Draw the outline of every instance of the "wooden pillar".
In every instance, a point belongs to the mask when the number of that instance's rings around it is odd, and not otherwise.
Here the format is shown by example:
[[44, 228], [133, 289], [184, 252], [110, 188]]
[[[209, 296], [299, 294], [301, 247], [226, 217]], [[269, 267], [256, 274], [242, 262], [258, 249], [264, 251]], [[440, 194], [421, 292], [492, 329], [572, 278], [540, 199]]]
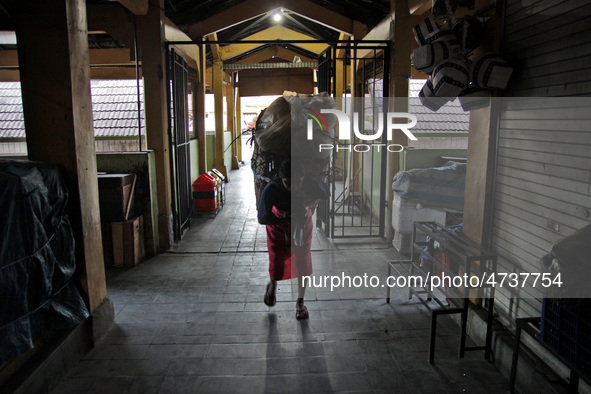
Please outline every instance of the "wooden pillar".
[[163, 7], [164, 0], [158, 0], [150, 3], [147, 15], [137, 17], [144, 85], [145, 118], [147, 142], [148, 149], [155, 151], [156, 177], [159, 213], [158, 218], [159, 244], [161, 249], [169, 249], [174, 242], [173, 238], [171, 205], [172, 201], [171, 192], [171, 176], [169, 150], [167, 109], [165, 68], [166, 64], [165, 51], [163, 46], [164, 38]]
[[463, 218], [464, 222], [462, 233], [486, 248], [488, 242], [493, 199], [496, 144], [496, 138], [498, 126], [497, 101], [493, 99], [489, 107], [470, 111], [469, 140], [467, 158], [466, 177]]
[[22, 0], [17, 3], [17, 23], [18, 53], [24, 116], [27, 138], [28, 158], [32, 160], [58, 164], [65, 168], [70, 196], [70, 216], [76, 244], [76, 259], [84, 288], [92, 314], [106, 298], [106, 289], [98, 198], [98, 187], [89, 76], [90, 72], [88, 48], [86, 8], [84, 0], [49, 0], [40, 2], [33, 0]]
[[[406, 113], [409, 109], [408, 103], [409, 80], [411, 73], [411, 67], [410, 56], [412, 52], [412, 44], [414, 40], [412, 30], [414, 19], [410, 13], [407, 0], [390, 0], [391, 8], [394, 12], [394, 20], [391, 24], [390, 30], [391, 50], [391, 71], [390, 86], [388, 91], [391, 98], [389, 105], [390, 111]], [[390, 242], [394, 236], [394, 231], [392, 227], [392, 210], [394, 193], [391, 186], [394, 175], [400, 170], [400, 153], [394, 152], [388, 152], [387, 159], [386, 184], [386, 196], [387, 204], [385, 230], [386, 237]], [[408, 138], [403, 132], [394, 132], [392, 141], [387, 142], [393, 144], [408, 145]]]
[[[227, 112], [226, 111], [227, 126], [227, 130], [231, 132], [231, 141], [233, 141], [237, 136], [234, 120], [235, 112], [234, 103], [233, 84], [231, 83], [225, 85], [226, 106]], [[230, 148], [227, 147], [224, 142], [223, 150], [230, 149], [232, 153], [232, 157], [236, 157], [235, 141]], [[232, 162], [227, 164], [233, 169], [233, 159]]]
[[[499, 110], [499, 101], [495, 97], [497, 92], [493, 91], [493, 96], [489, 107], [471, 111], [470, 116], [470, 126], [469, 130], [464, 204], [463, 225], [462, 233], [483, 247], [488, 249], [491, 236], [490, 232], [492, 225], [492, 212], [494, 200], [494, 181], [496, 162], [496, 156]], [[502, 54], [502, 35], [503, 29], [502, 20], [506, 1], [498, 0], [496, 4], [495, 16], [492, 21], [494, 35], [491, 39], [494, 52]], [[482, 7], [490, 5], [490, 0], [477, 0], [476, 7]]]
[[212, 76], [214, 99], [215, 123], [215, 152], [214, 167], [220, 171], [227, 179], [227, 173], [224, 161], [224, 138], [223, 115], [223, 97], [224, 93], [223, 86], [223, 62], [220, 60], [214, 60], [212, 70], [213, 75]]
[[[342, 47], [337, 46], [336, 55], [336, 67], [334, 80], [335, 86], [335, 96], [336, 108], [340, 110], [345, 110], [346, 104], [345, 92], [347, 83], [351, 86], [353, 85], [352, 78], [348, 78], [353, 74], [350, 70], [355, 70], [356, 66], [355, 62], [351, 62], [351, 65], [346, 66], [344, 61], [345, 49]], [[345, 150], [340, 151], [336, 152], [335, 163], [336, 167], [344, 172]], [[338, 40], [345, 40], [348, 36], [342, 33], [341, 33]]]
[[199, 162], [199, 171], [202, 173], [207, 171], [207, 156], [205, 126], [205, 102], [206, 72], [206, 66], [205, 62], [206, 52], [205, 47], [203, 44], [200, 49], [200, 60], [199, 79], [196, 84], [195, 98], [194, 103], [194, 126], [198, 140]]
[[236, 106], [235, 110], [236, 116], [236, 129], [238, 136], [236, 143], [236, 155], [239, 163], [242, 161], [242, 139], [241, 135], [242, 131], [242, 121], [241, 116], [242, 112], [240, 94], [239, 88], [236, 88]]
[[[335, 69], [336, 67], [334, 79], [335, 89], [335, 98], [337, 101], [342, 103], [342, 99], [345, 93], [347, 81], [346, 68], [344, 63], [344, 59], [346, 52], [345, 47], [341, 44], [341, 46], [337, 45], [335, 52]], [[347, 40], [349, 36], [343, 33], [339, 34], [339, 40]], [[359, 40], [363, 37], [358, 37]]]
[[343, 61], [341, 60], [337, 60], [335, 61], [336, 65], [335, 76], [334, 82], [335, 86], [335, 98], [341, 98], [343, 97], [343, 93], [345, 89], [344, 83], [346, 76], [342, 75], [344, 74], [344, 70]]

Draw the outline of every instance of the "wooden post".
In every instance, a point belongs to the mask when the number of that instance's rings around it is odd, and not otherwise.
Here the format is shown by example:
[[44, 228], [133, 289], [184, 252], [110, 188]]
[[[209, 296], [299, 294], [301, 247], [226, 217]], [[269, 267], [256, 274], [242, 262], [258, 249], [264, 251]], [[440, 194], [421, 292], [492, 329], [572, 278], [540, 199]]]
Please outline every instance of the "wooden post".
[[150, 3], [147, 15], [137, 17], [144, 85], [145, 118], [147, 142], [148, 149], [154, 150], [155, 154], [159, 213], [158, 217], [159, 243], [161, 249], [169, 249], [174, 242], [173, 238], [171, 205], [172, 201], [171, 192], [171, 177], [168, 134], [167, 130], [168, 126], [165, 71], [166, 67], [166, 56], [163, 45], [164, 39], [163, 6], [164, 0], [157, 0], [157, 4]]
[[[391, 52], [391, 74], [390, 85], [388, 90], [390, 99], [389, 107], [392, 112], [408, 112], [408, 102], [409, 80], [411, 73], [411, 66], [410, 57], [412, 50], [412, 44], [414, 40], [412, 32], [413, 18], [409, 11], [408, 0], [390, 0], [391, 8], [394, 12], [395, 21], [391, 24], [390, 37], [392, 43]], [[395, 174], [400, 170], [400, 153], [394, 152], [388, 152], [387, 159], [386, 184], [386, 198], [387, 204], [385, 230], [386, 238], [391, 242], [394, 236], [394, 231], [392, 227], [392, 212], [394, 192], [391, 187], [391, 183]], [[394, 132], [392, 141], [387, 142], [393, 144], [408, 145], [408, 138], [401, 132]]]
[[[233, 84], [231, 83], [225, 85], [226, 106], [227, 112], [226, 111], [227, 126], [227, 130], [231, 132], [231, 142], [237, 137], [236, 129], [234, 124], [234, 120], [235, 112], [234, 103]], [[232, 152], [232, 157], [236, 157], [235, 141], [230, 148], [224, 145], [223, 147], [225, 156], [225, 150], [228, 149]], [[226, 163], [233, 169], [233, 159], [231, 163]]]
[[240, 94], [239, 88], [236, 88], [236, 106], [235, 110], [236, 114], [236, 129], [238, 136], [236, 143], [236, 154], [239, 164], [242, 160], [242, 139], [241, 135], [242, 131], [242, 121], [241, 114], [242, 114]]
[[[347, 84], [353, 85], [352, 80], [349, 76], [352, 75], [351, 68], [354, 72], [356, 65], [351, 61], [351, 65], [347, 67], [343, 59], [346, 50], [341, 47], [337, 47], [336, 54], [336, 66], [334, 82], [335, 84], [335, 100], [337, 109], [344, 110], [346, 100], [345, 92]], [[345, 152], [343, 151], [336, 151], [335, 166], [342, 171], [344, 170]], [[345, 40], [348, 36], [341, 34], [339, 38], [341, 40]]]
[[334, 82], [335, 86], [335, 99], [337, 98], [342, 99], [345, 88], [345, 80], [346, 76], [344, 76], [344, 69], [343, 60], [339, 59], [335, 60], [335, 64], [336, 62], [335, 78]]
[[224, 161], [224, 137], [223, 114], [223, 98], [224, 94], [223, 85], [223, 62], [220, 60], [214, 60], [212, 70], [213, 74], [212, 78], [213, 84], [214, 100], [215, 122], [215, 156], [214, 165], [227, 179], [227, 173]]
[[58, 164], [65, 168], [70, 196], [70, 216], [76, 244], [76, 259], [92, 314], [106, 298], [106, 290], [98, 197], [98, 187], [89, 76], [90, 71], [88, 48], [86, 8], [84, 0], [49, 0], [41, 2], [30, 0], [22, 0], [18, 3], [17, 20], [18, 52], [24, 115], [27, 137], [28, 158], [32, 160]]
[[[346, 89], [347, 80], [347, 76], [345, 73], [344, 57], [346, 50], [344, 46], [337, 46], [335, 51], [335, 61], [336, 67], [334, 80], [335, 88], [335, 99], [337, 99], [337, 105], [341, 104], [344, 93]], [[347, 40], [349, 36], [343, 33], [339, 34], [339, 40]], [[358, 37], [359, 40], [363, 37]]]
[[[498, 129], [499, 107], [498, 99], [494, 98], [497, 92], [493, 91], [491, 102], [489, 107], [471, 111], [468, 144], [464, 208], [462, 233], [483, 247], [488, 249], [491, 236], [490, 232], [492, 225], [492, 212], [494, 200], [494, 178], [496, 163], [496, 149]], [[494, 34], [492, 45], [496, 53], [501, 53], [502, 33], [502, 17], [504, 13], [505, 1], [499, 0], [496, 4], [495, 16], [493, 20]], [[477, 0], [477, 7], [489, 6], [490, 0]]]
[[200, 49], [200, 60], [199, 79], [196, 84], [197, 88], [195, 93], [194, 126], [198, 140], [199, 160], [199, 171], [202, 173], [207, 171], [207, 157], [205, 125], [205, 104], [206, 70], [206, 66], [205, 62], [206, 58], [206, 54], [205, 45], [202, 45]]
[[497, 104], [493, 98], [489, 107], [470, 111], [469, 141], [467, 155], [466, 179], [464, 205], [464, 224], [463, 233], [477, 243], [484, 246], [488, 238], [488, 234], [490, 210], [494, 197], [492, 193], [493, 187], [493, 178], [495, 162], [497, 123]]

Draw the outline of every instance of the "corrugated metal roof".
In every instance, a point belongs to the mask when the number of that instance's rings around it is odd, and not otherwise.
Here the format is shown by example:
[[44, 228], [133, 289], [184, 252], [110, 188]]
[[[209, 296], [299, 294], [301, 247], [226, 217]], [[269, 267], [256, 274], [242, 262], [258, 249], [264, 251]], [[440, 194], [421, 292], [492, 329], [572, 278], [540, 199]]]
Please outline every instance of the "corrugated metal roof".
[[421, 80], [411, 79], [409, 85], [409, 112], [417, 116], [418, 122], [416, 126], [412, 128], [412, 133], [456, 133], [467, 134], [469, 131], [469, 124], [470, 112], [464, 112], [457, 98], [453, 101], [446, 104], [436, 112], [425, 107], [418, 101], [418, 95], [426, 80]]
[[[137, 91], [137, 80], [92, 80], [91, 85], [91, 92], [93, 112], [93, 122], [95, 137], [132, 137], [138, 135]], [[0, 82], [0, 138], [25, 138], [25, 130], [23, 116], [20, 82]], [[143, 85], [140, 79], [141, 120], [142, 136], [145, 132], [143, 97]]]

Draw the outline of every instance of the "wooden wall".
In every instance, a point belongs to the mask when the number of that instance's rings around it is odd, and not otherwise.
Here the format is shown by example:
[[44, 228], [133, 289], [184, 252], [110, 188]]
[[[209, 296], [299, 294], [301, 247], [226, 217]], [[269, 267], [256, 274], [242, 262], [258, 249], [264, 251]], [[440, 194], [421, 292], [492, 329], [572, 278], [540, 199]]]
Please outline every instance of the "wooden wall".
[[[97, 153], [101, 152], [135, 152], [139, 151], [139, 144], [137, 138], [133, 139], [115, 139], [107, 140], [95, 138], [95, 150]], [[0, 141], [0, 155], [12, 155], [19, 154], [26, 155], [27, 153], [26, 141]], [[147, 150], [145, 138], [142, 141], [142, 150], [145, 151]]]
[[[539, 259], [549, 252], [553, 243], [591, 222], [591, 217], [585, 217], [585, 212], [591, 210], [591, 115], [589, 108], [590, 99], [584, 100], [565, 97], [591, 95], [591, 4], [588, 0], [507, 0], [505, 20], [504, 56], [516, 69], [510, 88], [502, 93], [508, 96], [501, 106], [497, 150], [495, 188], [491, 248], [501, 256], [499, 270], [506, 272], [539, 272]], [[505, 325], [512, 326], [515, 316], [540, 316], [542, 294], [536, 291], [513, 293], [506, 288], [497, 291], [496, 307]], [[539, 100], [520, 100], [515, 97], [546, 97]]]
[[[102, 152], [139, 152], [139, 142], [137, 138], [133, 139], [121, 139], [113, 140], [95, 139], [95, 149], [97, 153]], [[147, 150], [145, 138], [142, 138], [142, 150], [145, 151]]]
[[240, 95], [243, 97], [251, 96], [274, 95], [282, 95], [285, 90], [308, 94], [313, 93], [314, 84], [313, 83], [313, 73], [312, 69], [303, 69], [272, 69], [250, 70], [241, 70], [239, 73], [239, 83]]

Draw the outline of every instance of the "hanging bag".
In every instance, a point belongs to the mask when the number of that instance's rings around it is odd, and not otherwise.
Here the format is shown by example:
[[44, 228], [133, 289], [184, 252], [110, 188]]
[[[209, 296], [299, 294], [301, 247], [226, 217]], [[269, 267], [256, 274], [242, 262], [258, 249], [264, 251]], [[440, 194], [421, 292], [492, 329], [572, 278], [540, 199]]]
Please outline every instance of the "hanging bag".
[[419, 45], [425, 45], [429, 42], [427, 40], [438, 33], [439, 33], [440, 29], [432, 15], [428, 17], [416, 25], [413, 29], [414, 36], [416, 41]]
[[416, 48], [411, 55], [411, 59], [416, 70], [426, 73], [431, 73], [436, 65], [437, 64], [444, 60], [458, 56], [460, 52], [460, 44], [456, 41], [439, 41], [427, 44], [423, 46]]
[[475, 85], [482, 88], [494, 88], [505, 89], [507, 86], [513, 71], [513, 68], [508, 65], [501, 57], [494, 53], [486, 53], [477, 57], [476, 57], [472, 64], [471, 71], [472, 80]]
[[457, 97], [461, 92], [467, 88], [469, 82], [470, 74], [466, 64], [464, 61], [455, 59], [449, 59], [441, 62], [434, 68], [432, 76], [434, 92], [438, 97], [453, 98]]
[[449, 101], [447, 98], [441, 97], [437, 97], [435, 94], [431, 77], [426, 82], [423, 87], [419, 93], [419, 99], [422, 105], [431, 110], [436, 112]]

